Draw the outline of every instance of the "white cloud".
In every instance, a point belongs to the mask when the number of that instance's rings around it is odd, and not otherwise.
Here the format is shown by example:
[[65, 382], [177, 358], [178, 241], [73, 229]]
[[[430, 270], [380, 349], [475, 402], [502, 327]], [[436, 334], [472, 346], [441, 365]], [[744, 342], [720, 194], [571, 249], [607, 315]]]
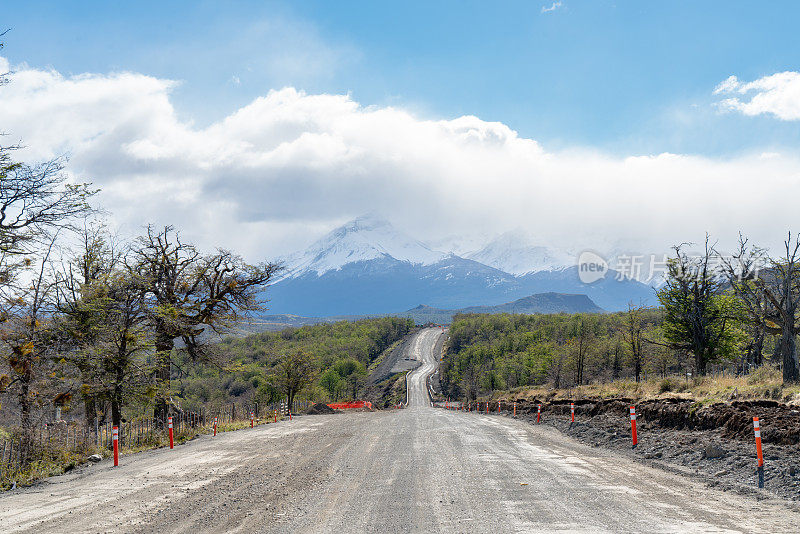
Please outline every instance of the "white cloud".
[[586, 148], [552, 152], [502, 124], [468, 116], [447, 120], [426, 120], [394, 107], [364, 107], [347, 95], [307, 94], [292, 88], [272, 91], [209, 126], [201, 128], [177, 118], [171, 99], [176, 82], [133, 73], [65, 75], [18, 65], [11, 84], [0, 88], [0, 128], [23, 140], [28, 148], [19, 155], [31, 160], [70, 153], [70, 172], [103, 188], [99, 201], [131, 233], [148, 222], [178, 225], [189, 238], [207, 247], [222, 245], [244, 253], [251, 260], [271, 258], [302, 247], [337, 224], [368, 211], [380, 213], [403, 228], [429, 240], [462, 234], [479, 235], [522, 226], [548, 242], [601, 249], [607, 241], [634, 240], [647, 250], [661, 250], [675, 242], [701, 239], [705, 231], [734, 240], [739, 229], [765, 245], [796, 224], [794, 200], [800, 196], [800, 159], [790, 153], [762, 156], [768, 147], [740, 157], [723, 159], [675, 154], [617, 157]]
[[542, 14], [546, 13], [553, 12], [562, 6], [562, 2], [558, 1], [554, 1], [550, 7], [548, 7], [542, 6], [541, 11]]
[[731, 76], [716, 87], [714, 94], [725, 95], [738, 95], [723, 100], [718, 104], [724, 109], [737, 111], [749, 116], [754, 116], [764, 114], [771, 114], [780, 119], [786, 121], [800, 120], [800, 73], [788, 71], [763, 77], [751, 82], [742, 82], [735, 76]]

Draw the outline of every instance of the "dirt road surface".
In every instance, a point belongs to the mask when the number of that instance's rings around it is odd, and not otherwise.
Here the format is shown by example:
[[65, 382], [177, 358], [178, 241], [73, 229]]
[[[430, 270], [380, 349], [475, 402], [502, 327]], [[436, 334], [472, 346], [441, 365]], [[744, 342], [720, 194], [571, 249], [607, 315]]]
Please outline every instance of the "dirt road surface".
[[409, 377], [411, 396], [409, 409], [378, 412], [297, 417], [293, 420], [196, 440], [173, 450], [164, 449], [123, 457], [117, 469], [105, 461], [26, 489], [12, 491], [0, 496], [0, 532], [141, 532], [145, 533], [266, 532], [602, 532], [799, 532], [800, 513], [782, 501], [755, 499], [709, 489], [696, 481], [641, 465], [609, 452], [579, 444], [553, 429], [537, 427], [508, 417], [438, 410], [428, 406], [424, 377], [432, 370], [433, 344], [440, 333], [433, 329], [422, 331], [411, 347], [426, 363]]

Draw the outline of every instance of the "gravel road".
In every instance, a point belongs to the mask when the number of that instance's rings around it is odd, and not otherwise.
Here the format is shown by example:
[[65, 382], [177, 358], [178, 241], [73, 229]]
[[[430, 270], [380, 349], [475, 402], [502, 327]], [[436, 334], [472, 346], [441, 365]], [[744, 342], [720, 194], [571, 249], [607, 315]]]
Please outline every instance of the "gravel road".
[[302, 417], [286, 422], [196, 439], [173, 450], [163, 449], [124, 457], [116, 470], [106, 461], [0, 497], [0, 532], [337, 532], [593, 532], [798, 532], [800, 513], [783, 501], [751, 498], [707, 488], [698, 481], [644, 466], [614, 453], [575, 442], [552, 428], [539, 427], [507, 417], [440, 410], [429, 407], [425, 394], [425, 373], [432, 371], [433, 345], [440, 333], [432, 329], [422, 331], [410, 348], [426, 362], [409, 377], [411, 396], [409, 409]]

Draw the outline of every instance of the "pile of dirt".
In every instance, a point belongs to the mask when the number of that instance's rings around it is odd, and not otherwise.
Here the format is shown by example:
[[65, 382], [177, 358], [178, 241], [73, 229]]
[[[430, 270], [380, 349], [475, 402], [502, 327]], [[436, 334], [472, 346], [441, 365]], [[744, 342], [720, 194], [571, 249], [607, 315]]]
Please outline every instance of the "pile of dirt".
[[[759, 400], [720, 402], [704, 405], [691, 400], [678, 397], [646, 400], [637, 402], [629, 398], [620, 397], [607, 399], [561, 399], [557, 400], [537, 399], [518, 403], [517, 409], [519, 414], [536, 413], [537, 404], [541, 404], [543, 413], [552, 413], [562, 416], [570, 414], [570, 403], [574, 402], [576, 414], [594, 417], [604, 414], [617, 415], [627, 418], [630, 406], [635, 404], [638, 419], [665, 428], [684, 430], [720, 430], [722, 437], [749, 441], [753, 439], [753, 417], [760, 417], [763, 442], [792, 446], [800, 443], [800, 408], [770, 400]], [[490, 411], [497, 408], [490, 405]]]
[[317, 403], [312, 406], [306, 411], [306, 415], [315, 415], [328, 414], [332, 414], [336, 413], [334, 409], [330, 408], [327, 404], [321, 403]]
[[[542, 404], [542, 424], [554, 426], [564, 433], [593, 446], [613, 449], [639, 459], [703, 478], [711, 487], [748, 491], [755, 487], [756, 477], [755, 442], [753, 432], [753, 417], [758, 416], [761, 423], [765, 465], [765, 490], [786, 499], [800, 501], [800, 409], [796, 406], [765, 400], [720, 402], [706, 405], [682, 398], [662, 398], [635, 402], [630, 398], [558, 400], [544, 398], [517, 402], [517, 414], [521, 418], [535, 424], [537, 405]], [[636, 450], [631, 450], [629, 407], [636, 404], [639, 445]], [[570, 425], [570, 405], [575, 404], [576, 422]], [[489, 409], [496, 412], [496, 404]]]

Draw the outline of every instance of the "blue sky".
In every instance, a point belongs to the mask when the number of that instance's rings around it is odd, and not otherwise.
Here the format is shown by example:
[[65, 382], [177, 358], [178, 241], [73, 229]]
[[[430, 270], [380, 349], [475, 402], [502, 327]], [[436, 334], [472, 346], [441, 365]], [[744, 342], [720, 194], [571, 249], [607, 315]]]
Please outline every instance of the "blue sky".
[[620, 154], [671, 152], [706, 154], [725, 154], [775, 147], [796, 147], [800, 141], [797, 125], [763, 117], [750, 117], [718, 112], [711, 93], [716, 85], [732, 74], [746, 80], [800, 68], [800, 39], [796, 38], [799, 3], [708, 2], [564, 1], [554, 11], [541, 12], [554, 2], [246, 2], [14, 2], [4, 8], [2, 26], [10, 27], [5, 54], [13, 64], [23, 61], [35, 67], [51, 66], [62, 73], [106, 72], [124, 69], [183, 82], [172, 100], [180, 115], [201, 125], [224, 116], [270, 89], [291, 86], [311, 92], [349, 94], [363, 105], [399, 105], [424, 117], [449, 118], [471, 114], [488, 121], [499, 121], [551, 148], [590, 146]]
[[135, 230], [148, 222], [178, 225], [200, 244], [229, 246], [251, 258], [273, 257], [300, 249], [330, 229], [363, 213], [379, 213], [406, 231], [440, 242], [464, 237], [470, 244], [518, 227], [533, 234], [533, 241], [571, 248], [665, 250], [673, 243], [702, 240], [706, 231], [731, 244], [740, 230], [766, 246], [776, 245], [793, 225], [800, 185], [800, 39], [796, 38], [800, 7], [797, 2], [612, 2], [608, 1], [432, 2], [34, 2], [4, 2], [0, 28], [9, 28], [0, 63], [15, 70], [10, 83], [0, 88], [0, 129], [27, 146], [19, 155], [31, 159], [68, 155], [68, 172], [101, 188], [98, 199], [119, 226]]

